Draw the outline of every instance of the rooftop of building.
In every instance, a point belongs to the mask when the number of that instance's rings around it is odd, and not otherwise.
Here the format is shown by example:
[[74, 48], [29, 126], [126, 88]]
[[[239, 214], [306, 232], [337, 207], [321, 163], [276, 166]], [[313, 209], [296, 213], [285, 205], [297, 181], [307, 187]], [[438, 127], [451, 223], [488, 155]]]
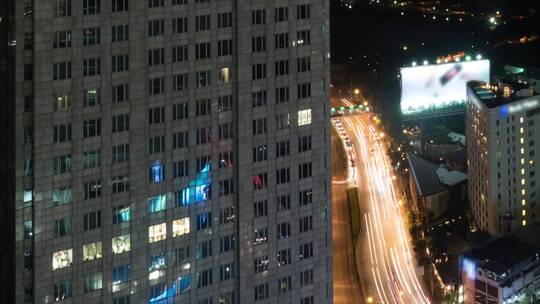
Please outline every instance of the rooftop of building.
[[423, 197], [442, 192], [447, 190], [451, 187], [466, 180], [467, 176], [466, 174], [455, 170], [450, 170], [445, 167], [430, 162], [414, 154], [408, 154], [407, 157], [411, 173], [414, 178], [418, 194]]
[[467, 173], [467, 158], [466, 147], [462, 147], [458, 145], [445, 145], [444, 147], [449, 149], [440, 149], [441, 145], [437, 146], [432, 146], [430, 151], [423, 152], [419, 156], [425, 160], [432, 163], [436, 164], [441, 165], [451, 170], [456, 170], [463, 173]]
[[510, 235], [494, 237], [463, 254], [464, 258], [475, 261], [478, 267], [493, 272], [499, 276], [515, 267], [517, 265], [539, 254], [540, 252], [540, 240], [538, 240], [538, 233], [540, 233], [540, 225], [532, 225], [523, 228]]
[[475, 81], [470, 81], [467, 85], [487, 108], [495, 108], [504, 105], [509, 104], [539, 95], [539, 92], [534, 91], [533, 87], [529, 84], [516, 81], [508, 78], [496, 79], [491, 83]]

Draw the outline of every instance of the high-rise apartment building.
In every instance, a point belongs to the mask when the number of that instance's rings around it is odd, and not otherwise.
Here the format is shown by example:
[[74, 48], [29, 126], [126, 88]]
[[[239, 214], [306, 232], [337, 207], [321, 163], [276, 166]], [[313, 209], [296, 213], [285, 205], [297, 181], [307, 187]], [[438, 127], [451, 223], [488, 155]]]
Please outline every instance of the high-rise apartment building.
[[507, 83], [498, 81], [491, 83], [470, 82], [467, 86], [466, 134], [467, 140], [468, 184], [468, 195], [474, 220], [479, 229], [495, 234], [510, 232], [537, 220], [540, 212], [540, 182], [536, 176], [537, 167], [540, 159], [540, 96], [528, 84], [518, 83]]
[[332, 298], [329, 120], [329, 8], [326, 0], [83, 0], [11, 1], [9, 43], [3, 50], [12, 57], [13, 69], [3, 70], [12, 83], [2, 115], [6, 126], [12, 128], [13, 151], [2, 151], [13, 164], [0, 168], [15, 181], [1, 201], [14, 219], [15, 303], [191, 303], [195, 304], [258, 303], [330, 303]]

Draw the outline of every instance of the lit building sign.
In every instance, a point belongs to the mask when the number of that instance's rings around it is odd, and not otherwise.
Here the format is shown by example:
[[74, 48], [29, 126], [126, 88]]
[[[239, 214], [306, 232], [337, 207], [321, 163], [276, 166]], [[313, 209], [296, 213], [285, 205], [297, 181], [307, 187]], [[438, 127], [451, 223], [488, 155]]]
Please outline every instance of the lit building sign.
[[465, 61], [434, 65], [427, 65], [403, 68], [401, 70], [402, 91], [401, 94], [401, 110], [403, 114], [414, 114], [425, 111], [460, 105], [464, 103], [466, 99], [466, 83], [471, 80], [488, 82], [490, 75], [490, 64], [489, 60], [477, 60], [475, 61]]
[[535, 108], [540, 106], [540, 102], [538, 98], [537, 99], [531, 100], [526, 100], [518, 103], [508, 104], [510, 105], [505, 105], [499, 108], [499, 113], [500, 117], [505, 118], [509, 115], [515, 113], [525, 111], [530, 109]]
[[476, 276], [476, 264], [472, 261], [465, 259], [463, 259], [462, 264], [462, 271], [466, 273], [468, 279], [473, 280], [475, 280]]

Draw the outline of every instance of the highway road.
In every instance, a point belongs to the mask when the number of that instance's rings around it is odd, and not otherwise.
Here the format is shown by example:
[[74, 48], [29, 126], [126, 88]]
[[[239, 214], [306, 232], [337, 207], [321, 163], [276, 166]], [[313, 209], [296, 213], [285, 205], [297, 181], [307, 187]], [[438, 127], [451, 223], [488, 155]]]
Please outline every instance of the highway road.
[[405, 217], [402, 213], [400, 196], [389, 160], [386, 154], [381, 132], [372, 121], [368, 113], [359, 115], [336, 118], [342, 128], [344, 136], [348, 136], [351, 142], [351, 146], [347, 147], [349, 156], [353, 158], [355, 165], [349, 168], [349, 186], [356, 184], [359, 190], [359, 197], [362, 222], [362, 229], [355, 253], [359, 261], [359, 274], [366, 303], [408, 303], [412, 304], [431, 303], [429, 296], [421, 279], [416, 270], [416, 264], [413, 257], [413, 251], [407, 231], [407, 225]]

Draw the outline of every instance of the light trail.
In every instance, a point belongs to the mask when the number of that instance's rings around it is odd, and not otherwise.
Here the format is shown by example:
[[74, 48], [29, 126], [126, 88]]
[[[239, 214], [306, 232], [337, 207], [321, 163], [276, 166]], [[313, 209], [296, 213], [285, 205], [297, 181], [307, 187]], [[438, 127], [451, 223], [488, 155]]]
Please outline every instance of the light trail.
[[[354, 180], [360, 192], [365, 228], [367, 248], [366, 253], [367, 257], [361, 261], [361, 267], [367, 268], [368, 279], [368, 290], [378, 303], [414, 304], [431, 303], [417, 274], [409, 239], [405, 229], [406, 225], [406, 220], [402, 214], [398, 203], [400, 198], [393, 179], [393, 171], [381, 141], [378, 137], [379, 132], [376, 126], [372, 126], [368, 114], [337, 118], [342, 124], [345, 132], [349, 135], [352, 145], [348, 151], [355, 162]], [[344, 98], [342, 102], [347, 106], [354, 105]], [[366, 249], [359, 245], [360, 254]]]

